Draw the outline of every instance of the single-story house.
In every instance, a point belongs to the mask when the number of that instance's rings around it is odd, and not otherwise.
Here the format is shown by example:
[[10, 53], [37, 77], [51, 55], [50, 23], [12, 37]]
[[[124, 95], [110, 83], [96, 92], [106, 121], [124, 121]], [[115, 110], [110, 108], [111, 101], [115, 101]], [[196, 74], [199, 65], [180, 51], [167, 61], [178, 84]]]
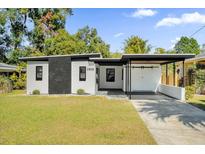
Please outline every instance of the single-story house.
[[93, 53], [91, 54], [85, 54], [63, 55], [50, 56], [30, 57], [24, 57], [19, 59], [27, 62], [27, 94], [32, 94], [33, 90], [37, 89], [43, 94], [65, 94], [76, 93], [79, 88], [84, 89], [85, 92], [94, 95], [100, 90], [113, 90], [118, 89], [130, 96], [134, 93], [141, 92], [152, 92], [156, 93], [159, 92], [181, 100], [185, 100], [185, 91], [184, 86], [180, 87], [161, 84], [161, 67], [170, 63], [181, 62], [184, 64], [185, 59], [192, 58], [196, 56], [192, 54], [123, 54], [121, 58], [102, 58], [101, 54], [97, 53]]
[[0, 63], [0, 75], [8, 76], [10, 74], [16, 71], [16, 66], [14, 65], [9, 65], [5, 63]]

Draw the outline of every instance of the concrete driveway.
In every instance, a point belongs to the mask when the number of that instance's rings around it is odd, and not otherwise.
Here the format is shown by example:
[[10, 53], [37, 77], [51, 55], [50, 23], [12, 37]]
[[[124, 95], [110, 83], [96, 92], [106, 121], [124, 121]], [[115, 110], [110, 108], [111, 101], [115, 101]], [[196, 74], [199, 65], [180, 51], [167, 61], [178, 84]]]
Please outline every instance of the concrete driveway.
[[205, 112], [197, 108], [190, 105], [162, 95], [138, 95], [132, 102], [134, 106], [139, 113], [141, 117], [154, 137], [158, 144], [205, 144]]

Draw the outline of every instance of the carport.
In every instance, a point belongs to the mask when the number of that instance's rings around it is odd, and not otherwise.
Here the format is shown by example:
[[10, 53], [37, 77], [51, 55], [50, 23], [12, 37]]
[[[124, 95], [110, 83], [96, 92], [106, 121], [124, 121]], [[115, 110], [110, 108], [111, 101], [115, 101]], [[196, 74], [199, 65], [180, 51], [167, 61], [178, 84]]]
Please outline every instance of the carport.
[[[196, 55], [192, 54], [123, 54], [121, 60], [124, 64], [124, 77], [125, 75], [124, 82], [124, 88], [123, 90], [129, 97], [131, 99], [136, 97], [136, 95], [153, 95], [159, 92], [171, 97], [181, 100], [185, 100], [184, 75], [184, 63], [185, 59], [193, 58]], [[173, 66], [173, 81], [174, 81], [173, 85], [161, 84], [161, 70], [162, 66], [165, 66], [166, 70], [166, 78], [167, 80], [168, 68], [168, 64], [172, 64]], [[176, 72], [176, 64], [177, 62], [181, 62], [182, 66], [182, 78], [182, 86], [180, 87], [176, 86], [175, 82]]]

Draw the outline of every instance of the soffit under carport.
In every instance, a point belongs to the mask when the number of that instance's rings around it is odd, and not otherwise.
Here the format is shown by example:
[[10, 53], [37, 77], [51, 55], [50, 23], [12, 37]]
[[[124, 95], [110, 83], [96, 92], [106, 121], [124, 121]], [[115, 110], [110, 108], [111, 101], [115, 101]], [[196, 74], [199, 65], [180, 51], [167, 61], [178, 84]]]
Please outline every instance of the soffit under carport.
[[149, 60], [151, 61], [137, 60], [133, 60], [132, 59], [131, 64], [163, 64], [171, 62], [169, 61], [157, 61]]

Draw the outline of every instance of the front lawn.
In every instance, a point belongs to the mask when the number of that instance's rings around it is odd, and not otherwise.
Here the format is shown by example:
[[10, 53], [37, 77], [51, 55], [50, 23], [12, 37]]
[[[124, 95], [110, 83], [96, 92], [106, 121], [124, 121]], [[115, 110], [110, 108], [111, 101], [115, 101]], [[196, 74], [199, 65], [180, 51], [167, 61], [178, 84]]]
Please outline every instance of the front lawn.
[[109, 100], [104, 97], [90, 96], [22, 96], [19, 93], [15, 94], [3, 95], [0, 96], [0, 144], [156, 144], [156, 143], [141, 119], [129, 101]]
[[195, 95], [193, 99], [189, 100], [188, 103], [197, 107], [205, 111], [205, 95]]

